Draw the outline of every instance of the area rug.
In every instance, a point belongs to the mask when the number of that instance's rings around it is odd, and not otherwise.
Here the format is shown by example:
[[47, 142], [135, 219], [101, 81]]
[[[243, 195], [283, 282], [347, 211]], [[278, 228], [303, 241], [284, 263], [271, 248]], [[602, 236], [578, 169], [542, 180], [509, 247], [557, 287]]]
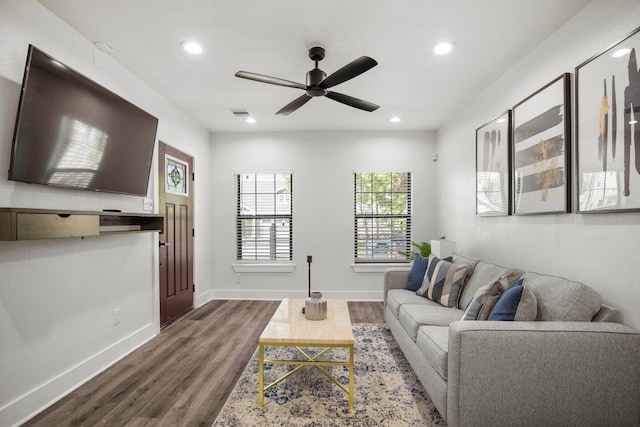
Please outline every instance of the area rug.
[[[446, 422], [441, 417], [397, 345], [387, 326], [383, 324], [353, 324], [355, 343], [355, 382], [354, 411], [348, 412], [348, 396], [336, 385], [313, 366], [307, 366], [265, 393], [264, 408], [258, 407], [258, 355], [256, 350], [212, 426], [311, 426], [315, 427], [360, 426], [446, 426]], [[297, 350], [281, 347], [265, 347], [265, 358], [276, 359], [286, 359], [299, 358]], [[290, 370], [291, 366], [269, 365], [265, 367], [265, 384], [270, 383]], [[348, 368], [335, 366], [327, 368], [341, 383], [348, 387]], [[324, 360], [348, 360], [347, 349], [334, 349], [322, 356]]]

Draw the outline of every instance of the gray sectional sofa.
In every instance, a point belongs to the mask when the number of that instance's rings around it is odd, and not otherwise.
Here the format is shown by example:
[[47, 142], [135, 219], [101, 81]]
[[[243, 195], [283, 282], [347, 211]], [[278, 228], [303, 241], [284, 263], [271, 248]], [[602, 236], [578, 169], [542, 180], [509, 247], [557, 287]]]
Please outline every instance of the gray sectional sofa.
[[[471, 265], [456, 308], [448, 308], [406, 289], [409, 272], [407, 268], [389, 268], [384, 275], [385, 319], [397, 342], [437, 408], [450, 427], [465, 426], [640, 426], [640, 333], [618, 322], [619, 311], [603, 304], [601, 296], [585, 285], [561, 278], [517, 270], [454, 254], [452, 263]], [[479, 289], [507, 274], [511, 280], [523, 277], [525, 285], [534, 296], [534, 321], [509, 321], [461, 320], [465, 309]]]

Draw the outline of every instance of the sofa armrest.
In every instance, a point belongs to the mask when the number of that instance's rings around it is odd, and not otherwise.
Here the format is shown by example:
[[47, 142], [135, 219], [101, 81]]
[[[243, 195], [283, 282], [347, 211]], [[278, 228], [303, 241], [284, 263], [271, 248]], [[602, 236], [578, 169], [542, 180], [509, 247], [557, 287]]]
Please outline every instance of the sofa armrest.
[[615, 420], [616, 425], [638, 425], [640, 418], [640, 333], [622, 324], [595, 322], [524, 322], [456, 321], [449, 326], [448, 386], [447, 420], [450, 426], [493, 425], [516, 425], [513, 420], [521, 420], [523, 424], [548, 425], [610, 425]]
[[401, 268], [389, 268], [384, 271], [384, 301], [386, 306], [386, 299], [388, 290], [393, 289], [401, 289], [405, 288], [407, 284], [410, 271], [410, 268]]

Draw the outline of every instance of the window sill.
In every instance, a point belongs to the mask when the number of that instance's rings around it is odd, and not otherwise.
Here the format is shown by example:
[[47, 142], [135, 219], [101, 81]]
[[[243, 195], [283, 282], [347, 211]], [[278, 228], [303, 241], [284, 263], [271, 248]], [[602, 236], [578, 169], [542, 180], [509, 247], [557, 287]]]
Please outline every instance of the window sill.
[[292, 263], [236, 263], [231, 265], [235, 273], [290, 273], [294, 271], [296, 265]]
[[411, 267], [411, 264], [407, 263], [355, 263], [351, 265], [352, 270], [356, 273], [383, 273], [386, 269], [391, 268], [406, 268], [408, 271]]

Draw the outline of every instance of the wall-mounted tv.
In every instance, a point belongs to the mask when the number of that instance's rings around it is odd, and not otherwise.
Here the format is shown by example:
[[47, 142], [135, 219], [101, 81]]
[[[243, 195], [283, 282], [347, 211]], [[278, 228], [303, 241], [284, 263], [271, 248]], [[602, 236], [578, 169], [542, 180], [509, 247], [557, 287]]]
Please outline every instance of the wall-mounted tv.
[[14, 134], [8, 180], [64, 187], [143, 196], [147, 195], [147, 190], [155, 143], [158, 119], [34, 47], [30, 44], [24, 75]]

